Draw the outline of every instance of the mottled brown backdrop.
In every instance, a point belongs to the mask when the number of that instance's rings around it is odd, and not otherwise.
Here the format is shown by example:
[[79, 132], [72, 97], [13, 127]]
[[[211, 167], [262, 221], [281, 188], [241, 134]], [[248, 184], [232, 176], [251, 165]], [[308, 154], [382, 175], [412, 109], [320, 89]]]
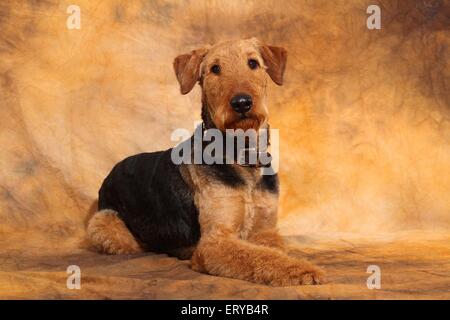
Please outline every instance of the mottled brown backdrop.
[[[169, 298], [252, 297], [266, 298], [393, 297], [450, 297], [450, 0], [256, 1], [86, 1], [50, 1], [2, 1], [0, 8], [0, 298], [28, 297], [68, 298], [75, 297]], [[270, 44], [286, 47], [289, 54], [285, 86], [270, 85], [269, 91], [271, 126], [280, 130], [281, 156], [281, 195], [280, 228], [305, 254], [328, 270], [332, 284], [319, 287], [272, 289], [235, 280], [218, 280], [191, 272], [184, 263], [162, 256], [105, 257], [89, 251], [83, 240], [86, 217], [93, 209], [101, 181], [116, 162], [131, 154], [171, 147], [170, 133], [178, 127], [193, 129], [194, 120], [199, 120], [200, 96], [199, 87], [187, 96], [181, 96], [171, 67], [175, 55], [221, 40], [254, 36]], [[385, 266], [385, 284], [381, 291], [366, 289], [366, 268], [370, 263]], [[70, 264], [80, 265], [84, 271], [83, 290], [76, 291], [65, 289], [65, 268]], [[366, 9], [371, 4], [378, 4], [382, 11], [382, 30], [368, 30]], [[81, 30], [66, 29], [67, 8], [71, 3], [81, 7]]]

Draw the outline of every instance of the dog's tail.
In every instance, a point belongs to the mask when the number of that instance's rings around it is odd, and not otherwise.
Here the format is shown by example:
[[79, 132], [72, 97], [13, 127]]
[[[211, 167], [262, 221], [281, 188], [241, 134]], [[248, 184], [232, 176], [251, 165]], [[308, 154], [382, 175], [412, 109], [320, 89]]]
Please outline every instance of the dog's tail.
[[116, 211], [108, 209], [104, 209], [95, 213], [89, 221], [87, 228], [87, 234], [90, 242], [98, 251], [109, 254], [133, 254], [140, 253], [144, 251], [121, 219]]

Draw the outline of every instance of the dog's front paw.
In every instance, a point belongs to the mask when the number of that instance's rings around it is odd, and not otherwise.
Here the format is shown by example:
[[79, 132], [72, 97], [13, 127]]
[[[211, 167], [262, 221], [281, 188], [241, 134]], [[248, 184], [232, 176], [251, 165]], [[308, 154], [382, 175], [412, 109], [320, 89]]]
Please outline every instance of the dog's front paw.
[[307, 263], [300, 263], [287, 267], [285, 271], [281, 273], [281, 275], [272, 281], [272, 285], [277, 286], [282, 286], [305, 285], [315, 285], [322, 284], [326, 283], [325, 272], [320, 268], [314, 265]]
[[299, 284], [304, 285], [317, 285], [326, 283], [326, 280], [325, 273], [322, 269], [318, 268], [316, 269], [318, 270], [308, 272], [303, 275]]

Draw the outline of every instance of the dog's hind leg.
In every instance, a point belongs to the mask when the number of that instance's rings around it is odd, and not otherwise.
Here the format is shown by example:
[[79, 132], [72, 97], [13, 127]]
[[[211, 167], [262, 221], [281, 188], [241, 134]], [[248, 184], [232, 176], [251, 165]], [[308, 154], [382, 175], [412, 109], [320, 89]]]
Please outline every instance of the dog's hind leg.
[[126, 226], [124, 222], [121, 220], [116, 211], [108, 209], [104, 209], [95, 213], [88, 223], [87, 232], [88, 237], [91, 243], [98, 251], [109, 254], [133, 254], [143, 252], [143, 250], [137, 241]]

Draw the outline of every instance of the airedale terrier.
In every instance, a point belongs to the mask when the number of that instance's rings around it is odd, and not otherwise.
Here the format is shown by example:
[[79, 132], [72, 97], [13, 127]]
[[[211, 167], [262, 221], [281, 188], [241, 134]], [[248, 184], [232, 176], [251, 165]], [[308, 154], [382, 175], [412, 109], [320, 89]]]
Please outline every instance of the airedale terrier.
[[[174, 164], [171, 155], [172, 149], [164, 151], [139, 154], [119, 162], [104, 181], [99, 192], [98, 212], [89, 221], [87, 230], [91, 243], [100, 251], [112, 254], [127, 254], [149, 251], [164, 253], [184, 259], [191, 259], [191, 268], [200, 272], [278, 286], [322, 283], [323, 271], [309, 262], [289, 256], [282, 238], [276, 230], [279, 185], [277, 175], [262, 175], [258, 165], [242, 165], [238, 162], [230, 164]], [[198, 81], [202, 90], [202, 110], [203, 130], [217, 129], [225, 135], [227, 129], [260, 130], [268, 127], [268, 110], [266, 100], [266, 90], [269, 77], [278, 85], [282, 85], [287, 58], [286, 49], [266, 45], [254, 38], [244, 40], [223, 42], [178, 56], [173, 63], [182, 94], [188, 94]]]

